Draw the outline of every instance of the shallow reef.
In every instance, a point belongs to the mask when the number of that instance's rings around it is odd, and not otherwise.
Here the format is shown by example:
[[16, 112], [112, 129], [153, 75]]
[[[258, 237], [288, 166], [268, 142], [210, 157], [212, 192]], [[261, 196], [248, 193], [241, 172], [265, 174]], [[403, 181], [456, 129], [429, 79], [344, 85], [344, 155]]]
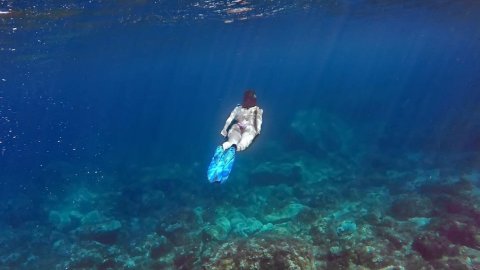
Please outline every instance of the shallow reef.
[[[54, 179], [64, 179], [65, 188], [42, 200], [29, 201], [26, 193], [20, 199], [1, 202], [0, 269], [306, 269], [478, 269], [480, 265], [480, 174], [472, 167], [461, 164], [448, 162], [448, 156], [444, 156], [442, 162], [436, 163], [425, 153], [410, 153], [396, 157], [357, 153], [340, 163], [350, 145], [350, 136], [339, 137], [335, 148], [326, 161], [301, 147], [313, 145], [311, 140], [287, 149], [283, 142], [275, 142], [272, 148], [275, 157], [267, 160], [255, 157], [240, 159], [230, 179], [223, 185], [209, 185], [202, 168], [192, 164], [164, 164], [157, 167], [125, 166], [120, 170], [105, 171], [101, 184], [77, 177], [75, 165], [51, 164], [48, 169]], [[300, 141], [303, 133], [313, 129], [323, 130], [331, 127], [302, 127], [298, 121], [319, 118], [320, 112], [304, 113], [296, 116], [292, 131]], [[339, 133], [344, 129], [342, 124], [335, 127]], [[47, 170], [42, 176], [49, 178]]]
[[203, 266], [204, 269], [307, 269], [305, 270], [315, 269], [312, 248], [307, 242], [290, 237], [267, 234], [261, 234], [248, 238], [241, 238], [222, 244], [214, 253]]

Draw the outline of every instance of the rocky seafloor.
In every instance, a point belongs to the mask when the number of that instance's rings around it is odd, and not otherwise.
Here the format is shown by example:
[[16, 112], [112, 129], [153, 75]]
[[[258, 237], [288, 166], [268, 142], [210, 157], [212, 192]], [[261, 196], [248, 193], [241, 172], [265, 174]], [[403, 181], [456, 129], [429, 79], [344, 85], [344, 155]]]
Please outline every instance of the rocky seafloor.
[[[431, 156], [421, 153], [411, 153], [394, 156], [359, 149], [356, 155], [346, 155], [353, 147], [352, 138], [342, 125], [318, 127], [306, 126], [294, 121], [292, 126], [297, 140], [303, 140], [307, 148], [287, 149], [283, 142], [267, 142], [265, 153], [252, 158], [239, 157], [229, 181], [221, 185], [211, 185], [206, 181], [204, 168], [198, 164], [163, 164], [156, 167], [127, 166], [102, 172], [101, 182], [93, 171], [90, 181], [80, 180], [74, 165], [63, 163], [50, 164], [43, 169], [43, 184], [52, 187], [39, 198], [19, 195], [14, 199], [1, 201], [0, 269], [480, 269], [480, 202], [479, 193], [480, 177], [468, 156]], [[322, 134], [322, 128], [348, 135], [337, 136], [327, 144], [315, 143], [328, 140], [322, 137], [305, 139], [307, 133]], [[321, 117], [299, 115], [306, 124], [305, 117]]]

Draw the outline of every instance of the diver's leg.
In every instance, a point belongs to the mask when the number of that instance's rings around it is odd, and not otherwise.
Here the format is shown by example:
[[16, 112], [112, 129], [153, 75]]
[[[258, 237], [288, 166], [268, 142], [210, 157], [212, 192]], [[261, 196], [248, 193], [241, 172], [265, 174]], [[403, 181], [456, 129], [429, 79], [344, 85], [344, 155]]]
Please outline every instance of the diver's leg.
[[244, 150], [251, 144], [254, 139], [256, 135], [256, 131], [252, 128], [247, 128], [243, 133], [239, 142], [237, 145], [237, 151], [242, 151]]
[[236, 124], [234, 124], [230, 129], [228, 134], [227, 137], [228, 137], [227, 141], [223, 143], [223, 149], [226, 150], [232, 146], [233, 145], [238, 145], [242, 137], [241, 131], [239, 126]]

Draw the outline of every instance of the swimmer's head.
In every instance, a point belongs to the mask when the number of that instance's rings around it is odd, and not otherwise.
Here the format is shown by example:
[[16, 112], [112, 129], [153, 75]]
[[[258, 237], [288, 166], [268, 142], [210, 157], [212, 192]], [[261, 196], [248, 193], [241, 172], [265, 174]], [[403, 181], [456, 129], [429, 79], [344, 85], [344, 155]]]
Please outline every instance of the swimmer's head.
[[244, 108], [248, 108], [246, 109], [256, 106], [256, 95], [254, 91], [252, 90], [246, 90], [244, 94], [244, 96], [242, 106]]

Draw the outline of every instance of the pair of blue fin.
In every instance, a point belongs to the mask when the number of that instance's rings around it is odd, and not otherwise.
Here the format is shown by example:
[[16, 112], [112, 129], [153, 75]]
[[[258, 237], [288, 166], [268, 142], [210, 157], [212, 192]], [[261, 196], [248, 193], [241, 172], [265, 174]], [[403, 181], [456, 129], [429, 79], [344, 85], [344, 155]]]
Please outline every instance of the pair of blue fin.
[[212, 183], [219, 182], [217, 183], [222, 183], [227, 180], [232, 169], [235, 158], [236, 149], [233, 146], [224, 151], [221, 145], [216, 148], [214, 155], [210, 164], [208, 168], [208, 180]]

